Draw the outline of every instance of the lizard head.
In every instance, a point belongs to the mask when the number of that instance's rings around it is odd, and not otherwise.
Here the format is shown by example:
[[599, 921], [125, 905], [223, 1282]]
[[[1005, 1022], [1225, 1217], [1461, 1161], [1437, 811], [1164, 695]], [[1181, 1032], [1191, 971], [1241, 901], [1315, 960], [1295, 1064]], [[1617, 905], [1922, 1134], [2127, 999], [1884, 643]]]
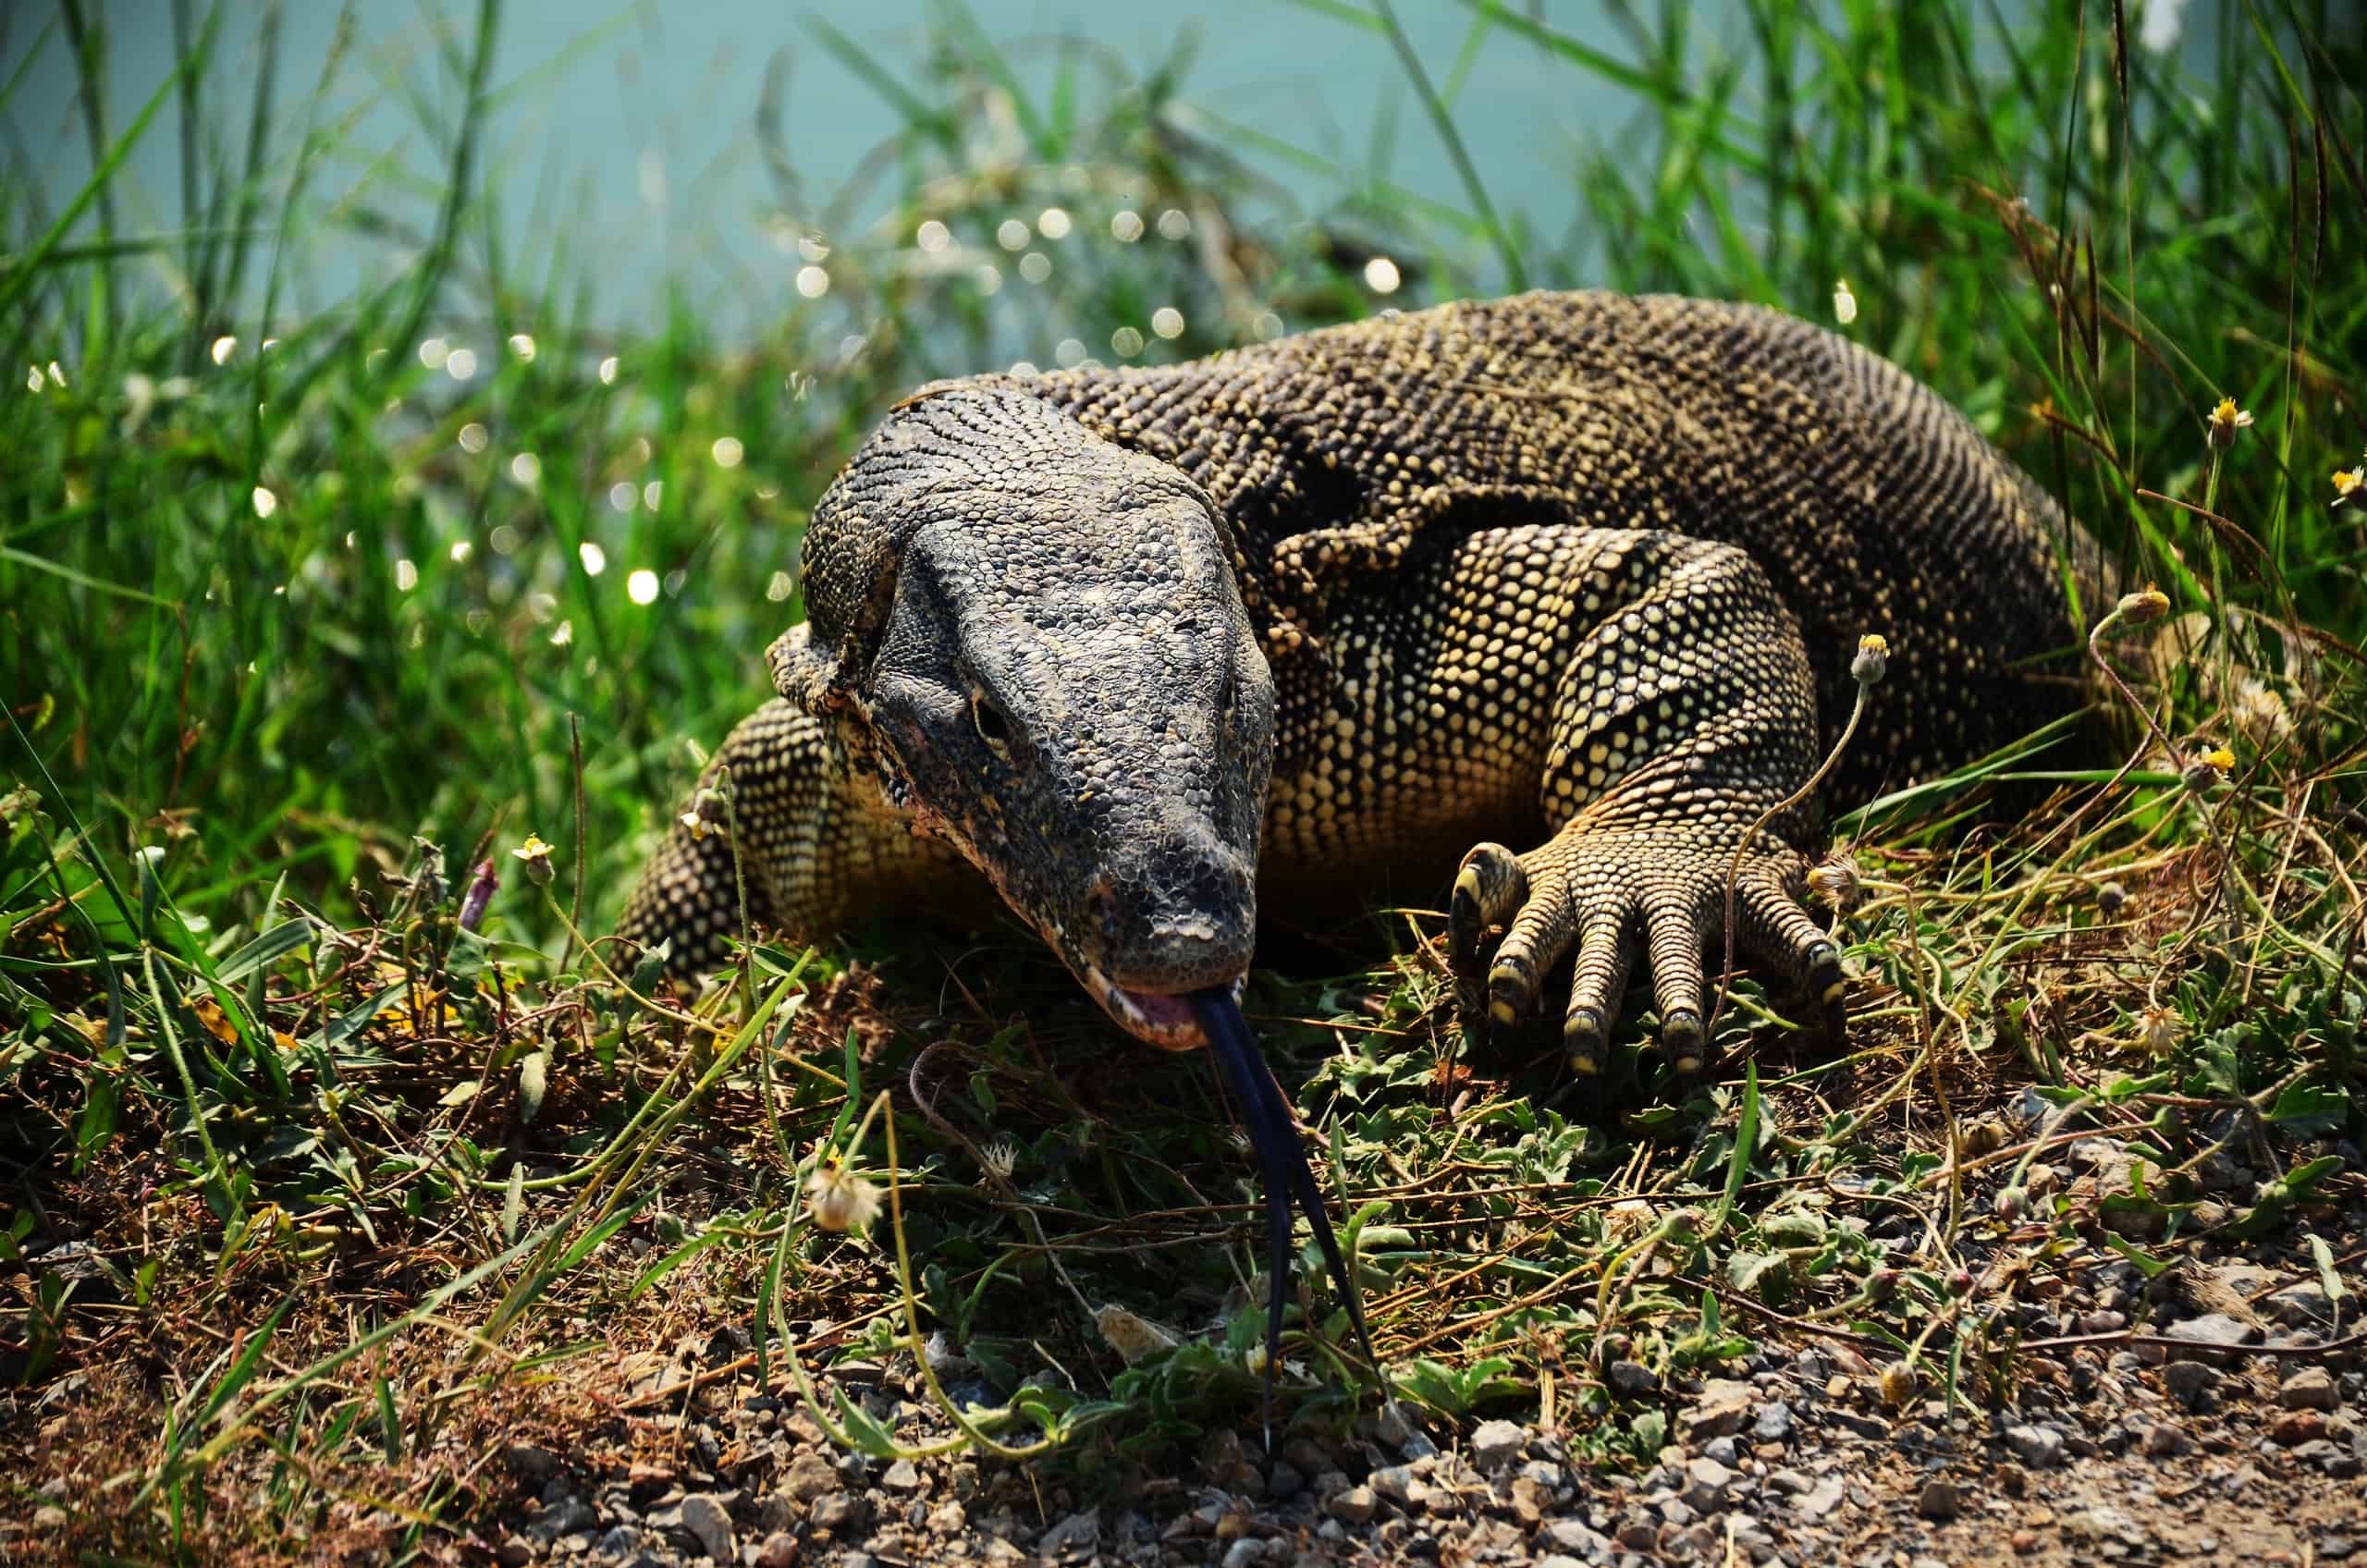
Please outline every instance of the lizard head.
[[1205, 493], [1174, 468], [1101, 438], [1023, 388], [978, 382], [933, 387], [901, 406], [863, 445], [818, 502], [803, 546], [808, 622], [772, 647], [775, 683], [794, 704], [838, 725], [850, 755], [918, 829], [951, 842], [1050, 945], [1112, 1018], [1138, 1038], [1175, 1050], [1205, 1043], [1187, 993], [1236, 983], [1248, 964], [1255, 930], [1255, 869], [1274, 741], [1274, 687], [1238, 594], [1228, 533]]

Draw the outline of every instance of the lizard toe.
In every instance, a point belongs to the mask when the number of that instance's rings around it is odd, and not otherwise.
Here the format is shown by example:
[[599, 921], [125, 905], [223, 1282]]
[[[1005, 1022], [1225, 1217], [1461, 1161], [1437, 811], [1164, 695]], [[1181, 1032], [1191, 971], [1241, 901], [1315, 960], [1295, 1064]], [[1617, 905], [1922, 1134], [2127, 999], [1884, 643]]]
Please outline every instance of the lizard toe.
[[1528, 897], [1528, 877], [1519, 857], [1503, 844], [1481, 843], [1467, 853], [1460, 866], [1449, 904], [1448, 941], [1450, 967], [1455, 980], [1458, 1017], [1466, 1035], [1483, 1038], [1490, 1008], [1488, 941], [1493, 929], [1509, 922]]
[[1577, 945], [1569, 1002], [1564, 1024], [1564, 1042], [1573, 1071], [1582, 1076], [1597, 1075], [1601, 1070], [1611, 1028], [1617, 1016], [1636, 955], [1636, 941], [1625, 913], [1602, 912], [1589, 915]]
[[1551, 864], [1537, 867], [1527, 876], [1528, 897], [1512, 921], [1490, 970], [1490, 1011], [1492, 1022], [1508, 1026], [1527, 1022], [1538, 1013], [1543, 975], [1569, 950], [1576, 925], [1568, 878]]
[[1760, 959], [1783, 972], [1821, 1012], [1827, 1033], [1837, 1040], [1846, 1035], [1846, 979], [1837, 945], [1799, 900], [1797, 857], [1766, 857], [1748, 866], [1736, 887], [1736, 936], [1740, 944]]
[[1705, 995], [1709, 987], [1702, 960], [1706, 946], [1699, 918], [1688, 901], [1674, 896], [1648, 900], [1643, 913], [1657, 1010], [1661, 1019], [1661, 1046], [1675, 1071], [1686, 1075], [1699, 1072], [1706, 1062]]

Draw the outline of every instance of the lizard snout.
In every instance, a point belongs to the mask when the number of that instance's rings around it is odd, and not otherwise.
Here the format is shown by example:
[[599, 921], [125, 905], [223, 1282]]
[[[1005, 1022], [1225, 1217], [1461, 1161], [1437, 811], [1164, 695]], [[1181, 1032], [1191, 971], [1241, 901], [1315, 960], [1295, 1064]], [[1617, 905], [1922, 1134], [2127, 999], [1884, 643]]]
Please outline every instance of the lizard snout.
[[1254, 870], [1247, 858], [1208, 833], [1196, 831], [1146, 849], [1129, 865], [1098, 876], [1086, 898], [1102, 950], [1099, 968], [1127, 990], [1170, 995], [1231, 983], [1247, 969], [1255, 933]]

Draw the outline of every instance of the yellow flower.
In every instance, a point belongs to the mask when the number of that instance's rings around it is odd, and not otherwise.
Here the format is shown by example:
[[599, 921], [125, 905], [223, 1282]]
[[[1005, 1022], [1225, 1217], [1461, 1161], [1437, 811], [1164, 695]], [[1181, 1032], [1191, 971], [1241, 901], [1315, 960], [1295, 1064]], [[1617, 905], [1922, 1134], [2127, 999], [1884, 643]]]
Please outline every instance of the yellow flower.
[[2118, 602], [2116, 612], [2121, 619], [2133, 624], [2143, 624], [2159, 619], [2167, 614], [2171, 606], [2167, 595], [2151, 582], [2143, 590], [2124, 595]]
[[805, 1195], [816, 1223], [834, 1233], [865, 1229], [877, 1217], [881, 1207], [877, 1188], [834, 1161], [818, 1169], [806, 1184]]
[[2215, 769], [2223, 773], [2232, 770], [2235, 765], [2236, 759], [2230, 749], [2221, 746], [2204, 754], [2203, 761]]
[[2249, 410], [2239, 410], [2232, 398], [2223, 398], [2210, 415], [2206, 433], [2211, 446], [2223, 449], [2233, 445], [2238, 431], [2252, 426], [2253, 417]]
[[2361, 492], [2362, 485], [2367, 485], [2367, 466], [2357, 469], [2335, 472], [2331, 477], [2336, 492], [2335, 506], [2344, 505]]
[[551, 860], [553, 847], [530, 831], [525, 843], [510, 852], [523, 864], [528, 877], [538, 884], [546, 884], [554, 874]]

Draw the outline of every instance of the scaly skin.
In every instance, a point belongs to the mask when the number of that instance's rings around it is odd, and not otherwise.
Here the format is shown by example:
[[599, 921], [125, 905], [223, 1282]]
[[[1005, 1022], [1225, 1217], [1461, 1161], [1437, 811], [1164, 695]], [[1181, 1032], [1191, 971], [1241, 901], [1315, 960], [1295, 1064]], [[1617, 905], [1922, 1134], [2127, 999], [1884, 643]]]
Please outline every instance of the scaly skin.
[[[926, 387], [875, 431], [819, 502], [803, 546], [808, 619], [770, 651], [780, 693], [724, 745], [755, 915], [818, 935], [870, 909], [931, 907], [988, 886], [1043, 935], [1122, 1026], [1171, 1049], [1202, 1043], [1183, 993], [1238, 979], [1249, 961], [1258, 890], [1303, 917], [1379, 896], [1429, 900], [1452, 883], [1450, 946], [1467, 1027], [1533, 1016], [1549, 970], [1575, 956], [1564, 1034], [1581, 1068], [1596, 1061], [1631, 973], [1647, 964], [1667, 1048], [1695, 1065], [1734, 853], [1755, 821], [1805, 781], [1850, 709], [1849, 657], [1864, 632], [1890, 640], [1887, 680], [1834, 787], [1853, 794], [1969, 760], [2076, 704], [2077, 679], [2038, 668], [2076, 640], [2055, 561], [2081, 546], [2047, 498], [1927, 388], [1844, 340], [1774, 312], [1662, 297], [1537, 294], [1366, 321], [1172, 367], [982, 377]], [[1832, 1000], [1842, 984], [1834, 948], [1799, 903], [1811, 814], [1799, 807], [1769, 821], [1748, 844], [1735, 897], [1739, 945]], [[632, 897], [620, 929], [695, 968], [719, 958], [737, 913], [729, 845], [678, 827]]]

